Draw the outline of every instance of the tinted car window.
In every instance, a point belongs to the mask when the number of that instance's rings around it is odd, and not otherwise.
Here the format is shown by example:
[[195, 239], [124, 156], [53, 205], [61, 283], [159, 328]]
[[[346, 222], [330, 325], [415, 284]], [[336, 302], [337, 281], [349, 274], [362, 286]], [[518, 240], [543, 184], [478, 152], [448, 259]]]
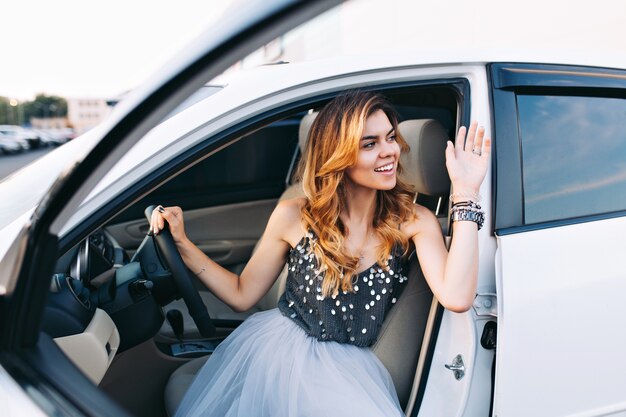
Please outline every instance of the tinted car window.
[[524, 223], [528, 224], [626, 210], [626, 100], [621, 98], [610, 98], [563, 96], [518, 95], [517, 100], [522, 148], [524, 204]]
[[279, 197], [285, 188], [285, 183], [297, 144], [299, 123], [302, 115], [298, 114], [294, 117], [275, 122], [244, 137], [235, 143], [225, 148], [177, 176], [160, 187], [118, 216], [115, 221], [121, 221], [142, 218], [144, 208], [148, 205], [157, 202], [164, 205], [179, 205], [186, 210], [205, 207]]

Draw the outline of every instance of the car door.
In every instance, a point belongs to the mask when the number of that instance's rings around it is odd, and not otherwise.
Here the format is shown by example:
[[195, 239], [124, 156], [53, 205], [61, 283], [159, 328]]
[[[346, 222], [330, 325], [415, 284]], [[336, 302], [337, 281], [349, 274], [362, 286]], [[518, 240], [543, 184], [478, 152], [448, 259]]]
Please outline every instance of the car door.
[[96, 133], [100, 137], [77, 165], [65, 171], [35, 210], [33, 217], [21, 230], [0, 264], [0, 330], [0, 362], [13, 380], [0, 386], [7, 395], [14, 387], [13, 381], [17, 382], [32, 401], [49, 415], [81, 415], [124, 416], [126, 412], [114, 404], [80, 373], [61, 352], [52, 340], [39, 333], [39, 324], [49, 286], [57, 245], [56, 236], [91, 188], [128, 149], [187, 96], [233, 63], [284, 31], [318, 14], [337, 3], [333, 1], [307, 2], [301, 1], [277, 0], [269, 1], [241, 2], [226, 19], [215, 26], [153, 79], [132, 93]]
[[499, 323], [494, 416], [575, 416], [626, 415], [626, 374], [620, 359], [626, 349], [626, 338], [623, 332], [623, 295], [626, 291], [626, 271], [624, 267], [624, 236], [626, 226], [626, 72], [599, 68], [541, 65], [498, 64], [491, 67], [496, 149], [496, 177], [495, 226], [498, 246], [496, 260]]

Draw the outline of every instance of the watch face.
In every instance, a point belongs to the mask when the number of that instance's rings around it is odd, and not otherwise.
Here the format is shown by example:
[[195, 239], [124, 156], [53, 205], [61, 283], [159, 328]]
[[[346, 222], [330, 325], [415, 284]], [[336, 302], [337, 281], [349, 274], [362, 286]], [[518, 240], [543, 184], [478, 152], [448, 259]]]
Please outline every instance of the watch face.
[[466, 206], [458, 206], [453, 209], [451, 217], [451, 221], [470, 221], [475, 222], [478, 226], [478, 231], [482, 228], [484, 221], [484, 213], [479, 206], [468, 205]]

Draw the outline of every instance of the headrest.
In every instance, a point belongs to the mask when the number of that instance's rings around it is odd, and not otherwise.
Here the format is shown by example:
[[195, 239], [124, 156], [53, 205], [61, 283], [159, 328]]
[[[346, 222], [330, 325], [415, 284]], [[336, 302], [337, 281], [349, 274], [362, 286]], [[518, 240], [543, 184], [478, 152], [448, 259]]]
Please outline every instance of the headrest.
[[312, 112], [306, 114], [301, 120], [299, 128], [299, 144], [301, 152], [305, 151], [309, 133], [312, 125], [314, 121], [318, 114], [318, 112]]
[[398, 127], [399, 131], [410, 147], [410, 151], [400, 157], [404, 168], [404, 177], [413, 185], [418, 193], [433, 196], [439, 196], [449, 192], [450, 182], [445, 163], [445, 150], [448, 137], [444, 128], [436, 119], [416, 119], [401, 122]]

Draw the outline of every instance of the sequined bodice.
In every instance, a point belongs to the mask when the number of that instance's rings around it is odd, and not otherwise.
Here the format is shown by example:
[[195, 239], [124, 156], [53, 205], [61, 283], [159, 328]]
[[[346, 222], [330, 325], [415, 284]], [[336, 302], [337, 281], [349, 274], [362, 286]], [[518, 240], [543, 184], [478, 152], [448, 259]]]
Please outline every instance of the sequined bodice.
[[282, 314], [292, 319], [310, 335], [321, 341], [334, 341], [362, 346], [370, 346], [375, 342], [386, 313], [396, 301], [404, 287], [407, 279], [405, 275], [406, 263], [397, 249], [390, 256], [386, 268], [382, 267], [377, 263], [358, 274], [353, 287], [353, 292], [340, 291], [336, 296], [323, 297], [321, 291], [323, 275], [318, 269], [317, 259], [310, 248], [316, 237], [308, 232], [289, 254], [288, 271], [285, 292], [280, 298], [278, 306]]

